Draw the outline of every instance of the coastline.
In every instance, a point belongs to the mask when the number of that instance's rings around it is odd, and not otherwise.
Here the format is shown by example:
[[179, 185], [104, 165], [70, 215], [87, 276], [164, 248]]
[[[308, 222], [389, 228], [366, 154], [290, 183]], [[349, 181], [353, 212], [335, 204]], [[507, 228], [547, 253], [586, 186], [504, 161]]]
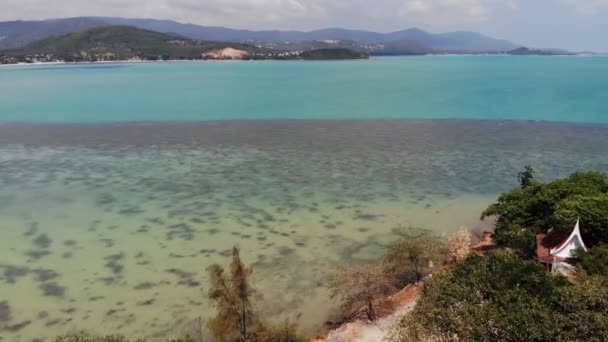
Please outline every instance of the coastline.
[[369, 58], [351, 59], [340, 59], [336, 60], [332, 59], [322, 60], [286, 59], [196, 59], [174, 60], [127, 60], [72, 62], [60, 61], [46, 62], [24, 63], [0, 64], [0, 68], [7, 67], [52, 66], [75, 65], [117, 64], [156, 64], [179, 63], [224, 63], [253, 62], [342, 62], [365, 61], [384, 59], [388, 60], [393, 59], [419, 58], [430, 57], [577, 57], [581, 58], [604, 57], [608, 57], [608, 54], [582, 54], [528, 55], [494, 54], [461, 54], [439, 53], [430, 53], [423, 55], [370, 55]]
[[293, 118], [267, 118], [249, 119], [245, 118], [237, 119], [181, 120], [169, 119], [165, 120], [99, 121], [94, 122], [86, 121], [81, 122], [65, 121], [6, 121], [0, 120], [0, 128], [35, 129], [42, 129], [46, 127], [65, 128], [75, 127], [98, 129], [118, 128], [171, 127], [206, 127], [232, 125], [247, 125], [258, 126], [271, 125], [320, 124], [334, 125], [339, 124], [385, 124], [389, 123], [404, 124], [422, 124], [426, 125], [441, 124], [454, 125], [481, 124], [494, 127], [508, 125], [512, 127], [521, 127], [533, 125], [557, 128], [564, 128], [571, 127], [597, 129], [608, 129], [608, 122], [585, 122], [550, 120], [497, 119], [459, 118], [403, 118], [379, 117], [377, 118], [329, 118], [325, 119]]
[[13, 67], [17, 66], [21, 67], [36, 66], [54, 66], [83, 65], [112, 64], [147, 64], [188, 63], [230, 63], [253, 62], [342, 62], [365, 61], [373, 60], [373, 57], [365, 59], [352, 59], [334, 60], [330, 59], [326, 60], [279, 59], [260, 59], [256, 60], [250, 59], [209, 59], [205, 60], [201, 59], [185, 60], [159, 60], [155, 61], [145, 60], [127, 60], [84, 62], [67, 62], [63, 61], [49, 62], [25, 63], [4, 64], [0, 64], [0, 67]]

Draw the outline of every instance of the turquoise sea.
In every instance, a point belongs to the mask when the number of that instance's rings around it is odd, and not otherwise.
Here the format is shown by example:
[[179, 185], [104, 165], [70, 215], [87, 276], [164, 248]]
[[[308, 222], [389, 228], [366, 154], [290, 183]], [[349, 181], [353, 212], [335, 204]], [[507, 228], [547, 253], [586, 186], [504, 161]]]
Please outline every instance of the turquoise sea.
[[586, 169], [608, 170], [608, 57], [520, 57], [446, 56], [436, 57], [390, 58], [351, 62], [207, 62], [16, 66], [0, 67], [0, 341], [45, 341], [56, 335], [82, 331], [99, 334], [112, 332], [154, 340], [186, 333], [197, 335], [213, 311], [206, 300], [207, 280], [205, 268], [213, 262], [228, 264], [231, 246], [241, 246], [243, 259], [254, 265], [256, 286], [263, 297], [260, 307], [273, 319], [292, 318], [307, 332], [316, 330], [337, 306], [329, 300], [324, 284], [328, 272], [337, 265], [376, 259], [398, 226], [424, 226], [446, 236], [465, 225], [478, 232], [488, 224], [479, 220], [479, 213], [502, 192], [516, 185], [516, 175], [527, 163], [532, 165], [544, 181]]
[[535, 120], [606, 123], [608, 119], [606, 100], [608, 96], [608, 57], [556, 57], [436, 56], [429, 57], [385, 58], [368, 61], [334, 62], [234, 62], [143, 64], [102, 64], [90, 65], [5, 67], [0, 70], [0, 121], [55, 122], [161, 121], [259, 119], [371, 119], [386, 118], [433, 119], [437, 118]]

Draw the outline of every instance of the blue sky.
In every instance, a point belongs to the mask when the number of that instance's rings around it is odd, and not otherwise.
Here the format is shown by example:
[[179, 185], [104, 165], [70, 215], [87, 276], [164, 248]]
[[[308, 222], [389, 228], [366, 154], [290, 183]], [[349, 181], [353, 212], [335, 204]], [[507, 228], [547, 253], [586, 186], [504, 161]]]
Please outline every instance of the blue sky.
[[90, 15], [95, 15], [168, 19], [204, 25], [213, 25], [252, 29], [289, 29], [308, 30], [329, 27], [343, 27], [388, 32], [416, 26], [434, 32], [459, 30], [476, 31], [532, 47], [559, 47], [574, 50], [591, 50], [608, 53], [608, 0], [94, 0], [0, 0], [0, 20], [37, 19]]

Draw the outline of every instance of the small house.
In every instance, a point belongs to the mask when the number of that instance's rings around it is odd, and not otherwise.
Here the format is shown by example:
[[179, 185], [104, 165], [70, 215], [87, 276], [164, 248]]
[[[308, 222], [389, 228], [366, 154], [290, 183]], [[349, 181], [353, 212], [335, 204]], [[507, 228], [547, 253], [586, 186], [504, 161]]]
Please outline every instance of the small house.
[[574, 256], [574, 251], [581, 249], [587, 252], [587, 248], [582, 238], [580, 230], [580, 220], [577, 220], [575, 227], [568, 235], [551, 229], [548, 234], [538, 234], [536, 237], [536, 251], [538, 261], [544, 265], [547, 270], [556, 273], [571, 274], [575, 273], [575, 268], [567, 262]]

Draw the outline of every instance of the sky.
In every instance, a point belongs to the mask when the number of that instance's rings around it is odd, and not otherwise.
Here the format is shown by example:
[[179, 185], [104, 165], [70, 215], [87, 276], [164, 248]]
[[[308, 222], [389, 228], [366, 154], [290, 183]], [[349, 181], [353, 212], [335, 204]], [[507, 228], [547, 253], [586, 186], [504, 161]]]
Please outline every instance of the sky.
[[116, 16], [134, 18], [170, 19], [185, 23], [251, 29], [284, 29], [307, 30], [334, 27], [390, 32], [412, 27], [417, 27], [433, 32], [460, 31], [475, 31], [498, 38], [506, 39], [527, 46], [541, 48], [564, 48], [577, 51], [589, 50], [599, 52], [608, 52], [608, 0], [51, 0], [0, 0], [0, 20], [21, 20], [84, 16]]

